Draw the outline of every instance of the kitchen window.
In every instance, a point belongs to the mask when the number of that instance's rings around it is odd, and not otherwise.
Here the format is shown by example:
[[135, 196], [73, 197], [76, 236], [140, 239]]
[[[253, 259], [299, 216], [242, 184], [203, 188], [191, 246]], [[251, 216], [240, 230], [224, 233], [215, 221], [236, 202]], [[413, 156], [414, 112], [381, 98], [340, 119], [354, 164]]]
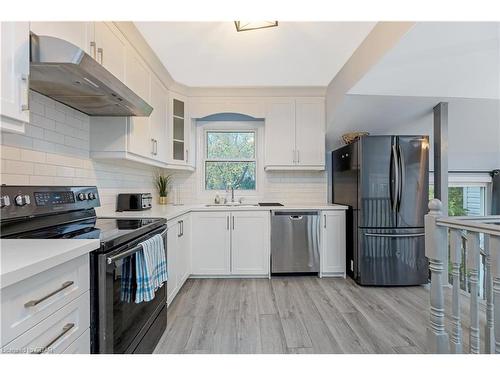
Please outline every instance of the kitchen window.
[[204, 162], [205, 182], [205, 190], [225, 190], [231, 187], [235, 190], [256, 190], [256, 131], [252, 130], [238, 131], [221, 131], [207, 130], [205, 133], [205, 158]]

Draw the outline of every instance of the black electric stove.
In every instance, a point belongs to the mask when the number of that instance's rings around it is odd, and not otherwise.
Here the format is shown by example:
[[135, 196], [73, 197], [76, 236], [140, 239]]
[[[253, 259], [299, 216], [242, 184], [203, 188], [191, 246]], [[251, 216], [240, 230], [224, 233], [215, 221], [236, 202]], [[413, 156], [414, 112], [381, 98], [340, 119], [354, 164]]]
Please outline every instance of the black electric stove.
[[91, 353], [152, 353], [166, 326], [166, 307], [167, 287], [165, 282], [156, 292], [153, 300], [136, 304], [133, 299], [123, 299], [122, 280], [123, 268], [130, 264], [135, 265], [136, 254], [143, 249], [140, 243], [156, 235], [162, 235], [165, 251], [167, 257], [167, 230], [166, 219], [158, 218], [131, 219], [127, 218], [97, 218], [95, 210], [100, 204], [99, 194], [96, 187], [77, 187], [9, 186], [1, 185], [0, 190], [0, 237], [14, 239], [100, 239], [100, 247], [90, 254], [91, 336]]

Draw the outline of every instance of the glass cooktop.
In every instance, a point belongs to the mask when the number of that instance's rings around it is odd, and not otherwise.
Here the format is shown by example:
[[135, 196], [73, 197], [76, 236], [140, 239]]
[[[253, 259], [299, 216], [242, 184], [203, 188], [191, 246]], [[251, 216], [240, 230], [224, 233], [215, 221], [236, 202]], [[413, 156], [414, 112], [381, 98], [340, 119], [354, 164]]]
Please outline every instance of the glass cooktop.
[[165, 219], [156, 218], [140, 219], [89, 218], [71, 223], [62, 224], [33, 231], [26, 232], [15, 235], [9, 238], [63, 239], [100, 239], [102, 248], [109, 249], [153, 230], [166, 223]]

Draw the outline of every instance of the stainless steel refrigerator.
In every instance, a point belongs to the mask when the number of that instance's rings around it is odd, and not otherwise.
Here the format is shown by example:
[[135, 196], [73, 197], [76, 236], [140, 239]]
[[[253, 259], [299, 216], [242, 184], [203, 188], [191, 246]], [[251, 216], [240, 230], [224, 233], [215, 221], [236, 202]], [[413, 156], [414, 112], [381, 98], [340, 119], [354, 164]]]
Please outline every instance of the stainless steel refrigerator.
[[424, 284], [428, 279], [428, 264], [424, 248], [424, 216], [427, 212], [428, 201], [429, 151], [429, 136], [366, 136], [354, 143], [343, 147], [332, 152], [332, 195], [334, 203], [349, 205], [350, 209], [347, 213], [347, 273], [362, 285], [390, 285], [395, 286]]

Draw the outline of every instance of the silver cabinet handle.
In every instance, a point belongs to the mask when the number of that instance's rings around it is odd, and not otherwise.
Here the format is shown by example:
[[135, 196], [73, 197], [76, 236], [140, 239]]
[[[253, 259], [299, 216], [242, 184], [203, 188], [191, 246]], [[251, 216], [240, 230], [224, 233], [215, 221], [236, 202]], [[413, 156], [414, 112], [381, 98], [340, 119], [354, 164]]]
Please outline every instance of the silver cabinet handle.
[[57, 289], [52, 292], [41, 298], [36, 300], [32, 300], [25, 303], [24, 306], [26, 308], [35, 306], [49, 298], [63, 290], [74, 284], [74, 281], [66, 281]]
[[151, 138], [152, 145], [152, 149], [151, 154], [154, 155], [155, 155], [155, 139]]
[[297, 156], [297, 163], [300, 164], [300, 154], [298, 149], [296, 150]]
[[294, 165], [296, 162], [296, 150], [294, 149], [292, 151], [293, 161]]
[[155, 138], [154, 140], [154, 155], [157, 155], [158, 153], [158, 142]]
[[91, 55], [95, 60], [96, 58], [96, 43], [97, 42], [94, 41], [90, 42], [90, 49]]
[[229, 227], [229, 216], [225, 217], [227, 218], [227, 230], [231, 229]]
[[235, 218], [236, 217], [232, 216], [232, 228], [234, 231], [235, 227]]
[[181, 220], [181, 236], [185, 235], [184, 234], [184, 222], [185, 221]]
[[103, 48], [97, 48], [97, 54], [98, 58], [97, 60], [102, 66], [103, 64]]
[[182, 236], [181, 227], [181, 221], [178, 221], [178, 230], [177, 237], [181, 237]]
[[70, 331], [75, 325], [74, 323], [66, 323], [62, 329], [62, 331], [47, 344], [43, 347], [34, 352], [34, 354], [41, 354], [48, 350], [51, 346], [55, 343]]
[[377, 237], [392, 238], [390, 237], [399, 238], [403, 238], [420, 237], [425, 236], [425, 233], [404, 234], [387, 234], [369, 233], [365, 233], [364, 235], [368, 237]]
[[22, 88], [21, 93], [21, 111], [29, 111], [30, 108], [29, 103], [29, 75], [27, 74], [22, 74], [21, 77], [21, 84]]
[[324, 228], [326, 228], [326, 214], [324, 214]]

